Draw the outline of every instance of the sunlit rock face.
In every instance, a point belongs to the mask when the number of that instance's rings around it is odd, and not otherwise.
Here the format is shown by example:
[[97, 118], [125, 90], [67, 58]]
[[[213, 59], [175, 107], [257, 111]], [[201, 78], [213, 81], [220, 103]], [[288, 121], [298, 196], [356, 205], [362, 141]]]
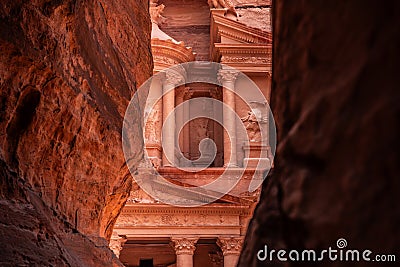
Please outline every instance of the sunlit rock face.
[[[399, 186], [398, 144], [400, 123], [398, 60], [400, 56], [400, 23], [393, 10], [399, 10], [399, 1], [389, 1], [382, 5], [368, 5], [363, 1], [333, 3], [310, 1], [297, 2], [282, 0], [274, 2], [274, 54], [272, 99], [271, 103], [277, 125], [278, 135], [278, 146], [274, 172], [265, 181], [260, 201], [248, 231], [240, 261], [239, 266], [293, 266], [289, 263], [258, 261], [256, 252], [268, 245], [269, 250], [305, 248], [326, 249], [330, 246], [337, 249], [336, 239], [345, 238], [349, 248], [369, 249], [375, 253], [397, 254], [400, 244], [398, 223], [400, 216], [398, 206]], [[365, 262], [344, 263], [327, 261], [312, 266], [365, 266]], [[311, 266], [308, 261], [301, 266]]]
[[[120, 264], [108, 247], [106, 239], [110, 237], [112, 227], [131, 189], [131, 177], [125, 165], [121, 143], [121, 129], [125, 109], [133, 93], [152, 74], [152, 62], [150, 46], [151, 21], [149, 17], [147, 0], [131, 1], [50, 1], [40, 0], [34, 1], [5, 0], [0, 3], [0, 197], [0, 265], [15, 265], [62, 266], [107, 266]], [[137, 150], [135, 161], [140, 159], [143, 148], [140, 129], [138, 129]]]

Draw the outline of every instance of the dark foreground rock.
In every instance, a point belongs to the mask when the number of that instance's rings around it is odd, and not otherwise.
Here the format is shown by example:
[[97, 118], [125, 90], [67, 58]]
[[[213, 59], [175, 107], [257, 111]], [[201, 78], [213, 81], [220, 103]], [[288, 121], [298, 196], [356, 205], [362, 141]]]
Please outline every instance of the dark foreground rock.
[[[326, 249], [330, 246], [336, 249], [336, 239], [345, 238], [349, 248], [369, 249], [375, 253], [396, 254], [398, 262], [400, 242], [399, 175], [400, 94], [399, 89], [400, 79], [398, 63], [400, 58], [400, 22], [397, 13], [400, 9], [399, 1], [386, 1], [380, 4], [372, 4], [368, 1], [281, 1], [274, 1], [274, 65], [272, 97], [272, 105], [278, 129], [278, 145], [275, 169], [265, 182], [262, 195], [247, 235], [239, 266], [293, 266], [289, 263], [275, 262], [259, 262], [255, 254], [267, 244], [270, 249], [298, 249], [305, 248]], [[366, 266], [365, 262], [346, 263], [325, 261], [313, 264], [303, 262], [303, 266]]]

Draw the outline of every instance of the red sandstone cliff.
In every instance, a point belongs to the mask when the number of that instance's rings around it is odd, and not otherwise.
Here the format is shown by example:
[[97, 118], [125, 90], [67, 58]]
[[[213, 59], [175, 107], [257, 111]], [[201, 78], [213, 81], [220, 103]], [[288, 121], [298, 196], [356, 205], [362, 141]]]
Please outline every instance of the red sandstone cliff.
[[257, 260], [257, 252], [266, 245], [271, 249], [326, 249], [330, 246], [336, 249], [336, 239], [346, 238], [350, 249], [369, 249], [375, 253], [396, 254], [399, 262], [400, 233], [399, 229], [400, 211], [398, 206], [400, 193], [399, 170], [400, 97], [399, 84], [400, 36], [399, 1], [386, 1], [377, 5], [364, 1], [304, 1], [276, 0], [274, 4], [274, 54], [272, 100], [271, 104], [277, 125], [278, 144], [275, 168], [265, 182], [260, 201], [247, 234], [239, 266], [382, 266], [377, 263], [327, 261], [314, 263], [262, 262]]
[[[47, 266], [104, 266], [120, 264], [107, 247], [106, 239], [131, 187], [131, 179], [125, 166], [121, 145], [121, 126], [126, 106], [137, 87], [152, 74], [152, 63], [150, 49], [150, 23], [147, 0], [134, 1], [104, 0], [80, 1], [76, 0], [60, 1], [37, 0], [33, 1], [5, 0], [0, 3], [0, 218], [0, 266], [26, 265]], [[141, 157], [142, 141], [137, 137], [137, 158]]]

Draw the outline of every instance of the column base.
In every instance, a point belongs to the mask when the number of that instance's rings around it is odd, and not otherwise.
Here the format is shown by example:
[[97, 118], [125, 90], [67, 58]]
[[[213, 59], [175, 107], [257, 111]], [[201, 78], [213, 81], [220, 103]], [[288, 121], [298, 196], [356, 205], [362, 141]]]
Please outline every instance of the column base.
[[243, 149], [245, 153], [245, 158], [243, 159], [243, 163], [244, 167], [254, 168], [258, 167], [260, 169], [270, 169], [272, 164], [271, 162], [271, 158], [270, 147], [260, 142], [259, 142], [252, 141], [247, 144], [243, 144]]
[[269, 169], [271, 168], [271, 164], [269, 159], [263, 158], [244, 158], [243, 162], [244, 168], [257, 168], [258, 166], [258, 169]]

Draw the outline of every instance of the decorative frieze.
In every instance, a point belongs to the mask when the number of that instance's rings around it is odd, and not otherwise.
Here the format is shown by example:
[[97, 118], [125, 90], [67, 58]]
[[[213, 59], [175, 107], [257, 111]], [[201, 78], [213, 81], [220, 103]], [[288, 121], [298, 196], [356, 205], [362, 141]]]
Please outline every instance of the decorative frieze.
[[160, 63], [164, 64], [166, 63], [172, 66], [180, 63], [179, 60], [169, 57], [162, 55], [154, 55], [153, 53], [153, 60], [155, 64]]
[[231, 206], [230, 205], [228, 210], [226, 205], [222, 205], [214, 206], [211, 205], [193, 208], [175, 207], [171, 208], [171, 206], [163, 204], [149, 204], [145, 205], [135, 204], [131, 204], [124, 207], [124, 214], [132, 214], [136, 215], [143, 214], [175, 214], [180, 215], [191, 214], [189, 215], [196, 214], [221, 215], [238, 215], [249, 214], [248, 207], [247, 205], [240, 206], [236, 204]]
[[270, 64], [272, 63], [272, 59], [269, 57], [251, 56], [245, 57], [247, 56], [222, 56], [221, 61], [221, 62], [228, 63], [242, 63], [261, 64]]
[[221, 215], [197, 214], [173, 215], [175, 214], [159, 214], [145, 215], [141, 214], [135, 215], [129, 215], [121, 214], [116, 224], [117, 227], [138, 226], [170, 226], [174, 227], [179, 226], [239, 226], [239, 219], [238, 215], [230, 215], [225, 216]]

